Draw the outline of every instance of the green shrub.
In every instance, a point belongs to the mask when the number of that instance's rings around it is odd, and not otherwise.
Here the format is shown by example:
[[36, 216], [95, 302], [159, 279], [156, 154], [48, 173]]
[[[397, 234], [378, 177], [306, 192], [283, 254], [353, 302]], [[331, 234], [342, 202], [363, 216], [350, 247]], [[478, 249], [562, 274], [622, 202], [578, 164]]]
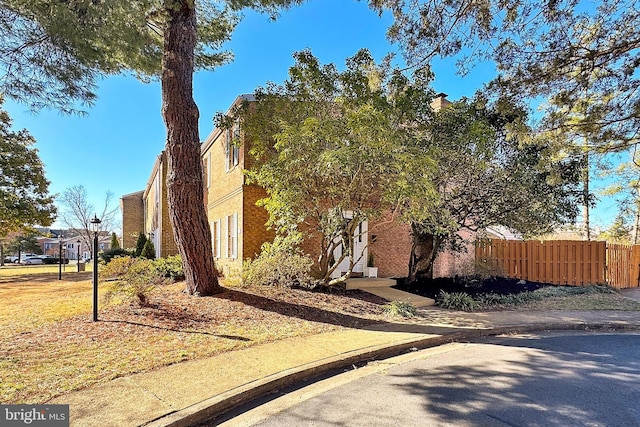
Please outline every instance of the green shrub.
[[446, 292], [442, 290], [436, 300], [436, 304], [443, 308], [456, 310], [467, 311], [472, 311], [479, 308], [479, 304], [468, 294], [464, 292], [450, 293]]
[[99, 272], [101, 279], [115, 279], [120, 278], [126, 274], [131, 266], [136, 262], [136, 259], [129, 256], [119, 256], [114, 258], [106, 265], [102, 268]]
[[299, 254], [276, 250], [263, 250], [259, 256], [255, 259], [246, 261], [242, 272], [242, 281], [244, 286], [266, 285], [269, 286], [282, 286], [293, 287], [298, 286], [307, 287], [311, 286], [312, 282], [309, 272], [313, 262], [309, 257]]
[[586, 295], [606, 293], [614, 293], [616, 292], [614, 288], [604, 285], [590, 285], [588, 286], [548, 286], [543, 288], [537, 289], [534, 293], [541, 298], [557, 297], [561, 297], [577, 295]]
[[481, 295], [475, 300], [479, 306], [486, 308], [505, 307], [509, 307], [523, 305], [530, 302], [542, 299], [541, 295], [527, 291], [514, 294], [509, 294], [505, 295], [492, 293]]
[[166, 278], [156, 269], [151, 260], [140, 258], [120, 257], [115, 259], [104, 268], [102, 272], [105, 277], [112, 279], [110, 288], [105, 295], [105, 299], [108, 303], [115, 299], [119, 299], [125, 301], [135, 301], [141, 306], [149, 306], [152, 293], [157, 290], [158, 286], [168, 283], [168, 279]]
[[116, 248], [100, 252], [99, 257], [106, 265], [111, 262], [113, 258], [120, 257], [125, 257], [133, 255], [130, 251], [120, 248]]
[[147, 242], [147, 238], [143, 232], [140, 232], [137, 239], [136, 244], [136, 246], [134, 256], [137, 257], [141, 256], [144, 247], [146, 242]]
[[146, 240], [146, 241], [140, 254], [140, 257], [145, 258], [150, 260], [154, 260], [155, 258], [155, 248], [153, 242], [150, 240]]
[[180, 280], [184, 279], [184, 273], [183, 266], [180, 255], [174, 255], [164, 258], [159, 258], [153, 261], [153, 264], [157, 271], [165, 277], [169, 278], [173, 280]]
[[395, 300], [385, 305], [381, 308], [385, 314], [395, 317], [414, 317], [417, 311], [415, 307], [410, 304], [409, 302]]
[[111, 236], [110, 249], [115, 249], [120, 248], [120, 246], [119, 241], [115, 232], [112, 232]]

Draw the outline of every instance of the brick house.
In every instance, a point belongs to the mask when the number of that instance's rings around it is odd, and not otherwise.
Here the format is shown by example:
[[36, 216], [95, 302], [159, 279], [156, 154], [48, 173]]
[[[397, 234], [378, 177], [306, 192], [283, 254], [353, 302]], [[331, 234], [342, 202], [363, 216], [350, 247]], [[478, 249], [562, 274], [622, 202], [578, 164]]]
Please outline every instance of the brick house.
[[[216, 264], [224, 276], [241, 271], [243, 259], [253, 258], [258, 255], [262, 244], [273, 239], [274, 233], [264, 227], [269, 215], [266, 211], [255, 203], [267, 194], [261, 187], [247, 184], [243, 171], [251, 167], [251, 159], [248, 154], [250, 142], [244, 140], [242, 145], [234, 145], [233, 140], [241, 136], [239, 124], [228, 130], [214, 128], [202, 144], [202, 158], [204, 175], [205, 195], [204, 200], [211, 229], [213, 254]], [[139, 231], [148, 234], [154, 243], [158, 258], [176, 254], [177, 250], [169, 220], [166, 187], [167, 160], [164, 152], [157, 157], [145, 190], [121, 196], [123, 236], [123, 247], [133, 247]], [[354, 240], [354, 252], [363, 254], [353, 272], [366, 274], [367, 261], [372, 255], [380, 277], [402, 277], [407, 276], [411, 243], [410, 226], [395, 222], [390, 217], [374, 221], [366, 221], [359, 225], [359, 235]], [[450, 275], [456, 270], [456, 254], [443, 254], [436, 263], [433, 276]], [[302, 248], [309, 254], [317, 253], [313, 235], [305, 233], [306, 240]], [[441, 108], [449, 103], [445, 94], [439, 94], [432, 104], [432, 108]], [[229, 110], [244, 100], [252, 100], [252, 95], [242, 95], [235, 100]]]

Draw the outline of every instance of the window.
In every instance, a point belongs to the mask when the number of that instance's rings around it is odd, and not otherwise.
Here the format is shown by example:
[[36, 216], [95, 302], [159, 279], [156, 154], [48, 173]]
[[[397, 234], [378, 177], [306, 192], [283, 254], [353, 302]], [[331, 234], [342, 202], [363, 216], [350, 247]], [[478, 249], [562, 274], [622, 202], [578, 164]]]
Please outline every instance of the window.
[[227, 216], [227, 257], [235, 260], [238, 256], [238, 216], [236, 212], [232, 215]]
[[240, 128], [238, 120], [234, 125], [232, 129], [228, 130], [226, 134], [225, 154], [226, 160], [226, 168], [227, 172], [229, 171], [239, 164], [239, 154], [240, 132]]
[[212, 243], [213, 255], [215, 259], [219, 259], [221, 255], [221, 221], [219, 218], [218, 220], [211, 222], [212, 236]]
[[232, 161], [234, 166], [237, 166], [239, 163], [239, 155], [240, 133], [240, 124], [238, 120], [234, 125], [233, 132], [233, 139], [235, 142], [232, 152]]

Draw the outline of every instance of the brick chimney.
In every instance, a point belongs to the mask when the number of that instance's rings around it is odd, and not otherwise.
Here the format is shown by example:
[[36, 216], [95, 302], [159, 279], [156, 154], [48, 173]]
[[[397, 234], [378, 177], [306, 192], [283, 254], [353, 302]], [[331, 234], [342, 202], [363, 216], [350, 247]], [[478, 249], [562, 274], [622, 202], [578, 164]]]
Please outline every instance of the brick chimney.
[[447, 106], [451, 104], [451, 102], [446, 99], [447, 96], [448, 95], [442, 92], [438, 93], [431, 103], [431, 107], [434, 111], [438, 111]]

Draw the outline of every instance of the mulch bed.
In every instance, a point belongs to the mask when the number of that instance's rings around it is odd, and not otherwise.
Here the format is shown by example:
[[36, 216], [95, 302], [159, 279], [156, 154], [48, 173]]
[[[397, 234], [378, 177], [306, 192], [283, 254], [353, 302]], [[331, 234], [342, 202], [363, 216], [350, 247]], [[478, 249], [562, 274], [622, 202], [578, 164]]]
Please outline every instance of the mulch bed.
[[442, 290], [449, 293], [464, 292], [472, 296], [491, 293], [504, 295], [511, 294], [515, 294], [527, 291], [533, 291], [549, 285], [547, 284], [525, 281], [517, 279], [513, 279], [499, 277], [482, 280], [478, 279], [472, 281], [464, 281], [457, 278], [439, 278], [424, 280], [415, 283], [407, 284], [404, 279], [398, 279], [398, 284], [393, 288], [414, 294], [431, 298], [436, 298]]

